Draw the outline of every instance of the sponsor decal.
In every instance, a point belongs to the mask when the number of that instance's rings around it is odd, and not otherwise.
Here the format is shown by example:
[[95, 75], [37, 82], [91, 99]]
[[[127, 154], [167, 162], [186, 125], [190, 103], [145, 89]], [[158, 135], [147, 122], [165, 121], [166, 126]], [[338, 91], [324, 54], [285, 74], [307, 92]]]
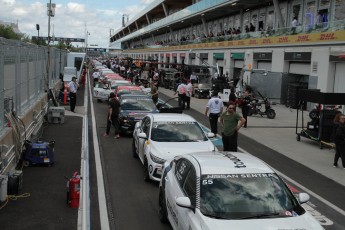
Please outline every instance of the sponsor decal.
[[279, 37], [278, 39], [278, 43], [285, 43], [289, 42], [289, 37], [287, 36], [283, 36], [285, 37]]
[[171, 214], [172, 218], [178, 227], [178, 219], [176, 214], [170, 204], [169, 200], [167, 198], [167, 204], [166, 202], [167, 206], [167, 207]]
[[235, 156], [230, 153], [225, 153], [224, 156], [230, 159], [235, 164], [235, 168], [244, 168], [247, 166], [243, 163], [245, 162], [243, 162]]
[[295, 41], [299, 42], [302, 42], [311, 41], [310, 37], [308, 36], [310, 35], [299, 35], [301, 36], [297, 36], [297, 40]]
[[320, 38], [319, 39], [323, 41], [326, 40], [335, 40], [336, 38], [336, 37], [334, 33], [327, 33], [323, 34], [320, 34]]

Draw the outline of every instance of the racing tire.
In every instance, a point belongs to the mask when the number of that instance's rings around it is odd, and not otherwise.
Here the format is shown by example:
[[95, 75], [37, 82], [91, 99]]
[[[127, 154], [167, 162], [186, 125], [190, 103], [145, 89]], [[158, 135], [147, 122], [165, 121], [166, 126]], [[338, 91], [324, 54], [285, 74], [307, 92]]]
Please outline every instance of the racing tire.
[[267, 118], [271, 119], [274, 119], [276, 115], [275, 111], [271, 109], [270, 109], [266, 112]]
[[164, 189], [160, 188], [159, 191], [159, 218], [162, 223], [168, 223], [167, 210], [166, 201], [165, 196]]
[[201, 93], [198, 93], [197, 96], [198, 99], [201, 99], [202, 98]]
[[314, 109], [310, 111], [309, 116], [312, 120], [317, 119], [319, 116], [319, 112], [315, 109]]
[[145, 157], [144, 164], [144, 181], [146, 182], [150, 182], [150, 179], [149, 172], [147, 159]]
[[135, 141], [133, 137], [132, 146], [132, 154], [133, 158], [137, 158], [138, 157], [136, 145], [135, 147]]

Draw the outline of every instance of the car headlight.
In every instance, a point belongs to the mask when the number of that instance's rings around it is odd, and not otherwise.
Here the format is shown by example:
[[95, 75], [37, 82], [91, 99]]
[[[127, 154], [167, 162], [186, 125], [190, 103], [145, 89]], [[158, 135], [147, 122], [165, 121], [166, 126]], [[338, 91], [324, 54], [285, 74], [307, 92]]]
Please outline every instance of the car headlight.
[[158, 157], [154, 155], [150, 152], [150, 157], [152, 161], [158, 164], [165, 164], [163, 163], [167, 160]]

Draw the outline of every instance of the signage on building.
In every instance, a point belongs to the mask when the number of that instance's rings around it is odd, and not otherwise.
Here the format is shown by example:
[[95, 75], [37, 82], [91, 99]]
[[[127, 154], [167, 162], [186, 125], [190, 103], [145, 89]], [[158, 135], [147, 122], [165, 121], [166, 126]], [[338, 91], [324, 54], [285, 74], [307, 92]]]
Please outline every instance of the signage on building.
[[345, 62], [345, 52], [344, 54], [332, 55], [330, 55], [329, 60], [331, 62]]
[[311, 60], [311, 52], [286, 52], [284, 55], [284, 60], [289, 61], [306, 61], [310, 62]]
[[272, 54], [271, 52], [268, 52], [264, 53], [254, 53], [253, 55], [253, 59], [256, 60], [272, 60]]

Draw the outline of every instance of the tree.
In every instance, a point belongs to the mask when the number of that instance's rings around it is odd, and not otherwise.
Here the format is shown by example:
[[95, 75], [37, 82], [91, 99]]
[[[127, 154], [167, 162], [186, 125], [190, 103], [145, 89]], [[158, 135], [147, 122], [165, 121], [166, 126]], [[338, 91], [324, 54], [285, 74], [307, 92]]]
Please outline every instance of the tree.
[[21, 36], [15, 33], [12, 27], [11, 26], [1, 25], [0, 26], [0, 37], [5, 37], [3, 38], [9, 39], [20, 40], [21, 38]]

